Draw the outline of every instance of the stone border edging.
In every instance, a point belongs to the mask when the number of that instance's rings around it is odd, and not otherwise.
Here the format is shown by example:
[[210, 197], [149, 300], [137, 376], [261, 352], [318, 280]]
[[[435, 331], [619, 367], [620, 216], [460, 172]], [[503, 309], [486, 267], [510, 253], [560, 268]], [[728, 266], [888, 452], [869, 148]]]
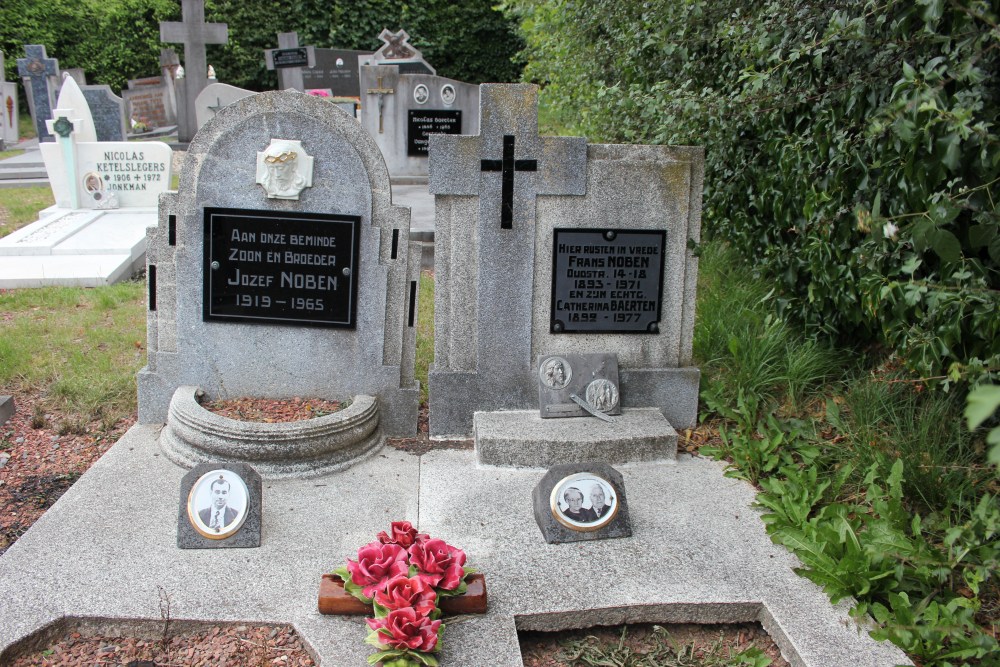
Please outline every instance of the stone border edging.
[[265, 479], [318, 476], [346, 468], [375, 451], [382, 443], [377, 398], [366, 395], [355, 396], [350, 406], [330, 415], [293, 422], [266, 423], [235, 420], [213, 413], [201, 406], [198, 400], [199, 387], [180, 386], [174, 393], [169, 408], [167, 422], [159, 438], [160, 445], [169, 460], [186, 468], [208, 461], [231, 461], [251, 464]]

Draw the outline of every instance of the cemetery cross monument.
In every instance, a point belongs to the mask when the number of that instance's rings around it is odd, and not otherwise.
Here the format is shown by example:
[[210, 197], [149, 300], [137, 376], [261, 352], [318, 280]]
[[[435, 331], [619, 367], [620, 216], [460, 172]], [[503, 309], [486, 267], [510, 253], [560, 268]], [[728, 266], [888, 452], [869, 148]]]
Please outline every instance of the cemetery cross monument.
[[160, 39], [165, 43], [184, 43], [184, 62], [186, 77], [182, 85], [185, 91], [183, 108], [178, 108], [178, 139], [181, 143], [190, 141], [197, 130], [195, 114], [195, 99], [207, 83], [206, 44], [225, 44], [228, 40], [228, 29], [225, 23], [204, 23], [204, 0], [183, 0], [182, 5], [183, 22], [160, 22]]

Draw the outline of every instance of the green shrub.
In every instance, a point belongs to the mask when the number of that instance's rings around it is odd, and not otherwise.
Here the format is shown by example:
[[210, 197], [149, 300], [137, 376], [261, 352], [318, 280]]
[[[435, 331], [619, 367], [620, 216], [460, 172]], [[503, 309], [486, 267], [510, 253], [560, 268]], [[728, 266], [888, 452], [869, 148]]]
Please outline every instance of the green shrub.
[[890, 344], [916, 373], [946, 386], [959, 379], [978, 380], [1000, 374], [1000, 271], [998, 109], [1000, 63], [996, 4], [980, 0], [909, 0], [820, 2], [816, 0], [694, 0], [674, 2], [575, 0], [509, 0], [506, 6], [520, 17], [527, 44], [525, 77], [543, 84], [550, 105], [593, 140], [704, 145], [706, 149], [705, 224], [709, 236], [725, 239], [776, 285], [775, 307], [803, 322], [811, 333], [858, 341], [882, 339]]

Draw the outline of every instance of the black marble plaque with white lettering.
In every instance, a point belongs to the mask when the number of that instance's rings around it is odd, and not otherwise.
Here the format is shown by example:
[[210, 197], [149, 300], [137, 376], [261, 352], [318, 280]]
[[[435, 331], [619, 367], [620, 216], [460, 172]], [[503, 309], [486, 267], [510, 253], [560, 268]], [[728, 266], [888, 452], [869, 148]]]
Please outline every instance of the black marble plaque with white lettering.
[[427, 157], [429, 149], [429, 134], [462, 134], [462, 110], [408, 110], [407, 143], [407, 155], [413, 157]]
[[360, 244], [360, 216], [212, 208], [204, 208], [204, 268], [203, 319], [207, 321], [227, 321], [349, 328], [355, 328], [357, 289], [357, 272]]
[[273, 50], [272, 58], [275, 68], [308, 67], [308, 52], [306, 47], [293, 47], [295, 48], [277, 49]]
[[658, 333], [661, 310], [666, 230], [585, 229], [554, 229], [551, 318], [550, 327], [551, 333]]

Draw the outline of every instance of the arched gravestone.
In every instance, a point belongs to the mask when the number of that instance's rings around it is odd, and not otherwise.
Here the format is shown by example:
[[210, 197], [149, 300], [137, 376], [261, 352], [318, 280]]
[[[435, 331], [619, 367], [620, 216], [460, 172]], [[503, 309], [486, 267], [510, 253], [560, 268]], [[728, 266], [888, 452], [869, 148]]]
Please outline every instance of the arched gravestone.
[[[281, 398], [314, 396], [340, 400], [363, 395], [377, 398], [381, 431], [388, 436], [416, 433], [419, 384], [414, 378], [415, 314], [420, 252], [408, 245], [410, 209], [392, 205], [388, 171], [374, 142], [352, 117], [328, 102], [291, 90], [252, 95], [224, 108], [201, 129], [189, 147], [178, 190], [160, 197], [159, 226], [149, 232], [148, 364], [139, 374], [139, 420], [144, 423], [166, 422], [170, 400], [179, 386], [200, 387], [210, 398], [248, 396]], [[259, 164], [283, 165], [289, 158], [311, 166], [311, 187], [303, 177], [300, 191], [262, 184]]]

